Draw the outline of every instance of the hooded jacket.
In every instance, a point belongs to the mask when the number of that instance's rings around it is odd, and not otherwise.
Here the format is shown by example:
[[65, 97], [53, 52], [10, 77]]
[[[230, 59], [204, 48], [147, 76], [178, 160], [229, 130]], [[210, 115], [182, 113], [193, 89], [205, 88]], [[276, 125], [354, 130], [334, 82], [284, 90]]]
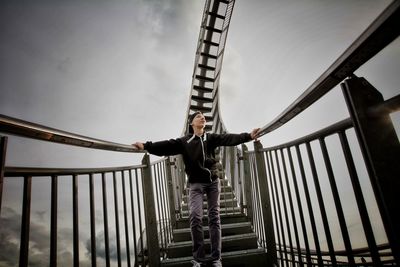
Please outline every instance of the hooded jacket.
[[213, 175], [211, 171], [215, 166], [218, 161], [215, 158], [215, 149], [220, 146], [235, 146], [252, 140], [250, 133], [232, 134], [220, 134], [206, 133], [201, 136], [190, 134], [179, 138], [156, 142], [151, 142], [149, 141], [144, 144], [144, 149], [150, 153], [159, 156], [169, 156], [182, 154], [185, 165], [185, 171], [188, 177], [189, 183], [209, 183], [216, 179], [218, 175]]

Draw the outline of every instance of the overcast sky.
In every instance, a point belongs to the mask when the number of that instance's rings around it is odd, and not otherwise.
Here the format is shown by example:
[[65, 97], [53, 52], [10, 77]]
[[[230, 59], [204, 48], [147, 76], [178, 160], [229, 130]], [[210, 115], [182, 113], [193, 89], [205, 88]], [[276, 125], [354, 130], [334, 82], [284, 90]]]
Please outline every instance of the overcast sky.
[[[6, 115], [91, 137], [126, 144], [136, 141], [155, 140], [177, 137], [182, 133], [189, 96], [196, 48], [204, 1], [170, 0], [95, 1], [11, 1], [1, 0], [0, 5], [0, 113]], [[226, 127], [230, 132], [242, 132], [263, 126], [276, 117], [317, 79], [367, 27], [390, 2], [371, 0], [342, 0], [330, 1], [308, 0], [277, 1], [237, 0], [235, 6], [229, 31], [221, 77], [221, 114]], [[6, 165], [69, 167], [116, 166], [139, 163], [141, 156], [68, 147], [36, 141], [32, 142], [12, 136], [9, 140]], [[298, 137], [348, 117], [341, 91], [339, 86], [287, 126], [260, 139], [264, 145], [272, 145]], [[357, 71], [356, 75], [363, 76], [379, 89], [386, 99], [398, 94], [400, 81], [400, 46], [398, 39]], [[6, 218], [12, 218], [15, 211], [11, 207]], [[399, 114], [393, 116], [398, 128]]]
[[[0, 113], [68, 131], [101, 139], [128, 144], [138, 140], [158, 140], [180, 136], [182, 131], [189, 94], [195, 53], [204, 1], [99, 1], [95, 3], [87, 1], [1, 1], [0, 21]], [[221, 114], [229, 132], [241, 132], [265, 125], [291, 103], [333, 63], [387, 5], [390, 1], [253, 1], [236, 1], [229, 32], [221, 79]], [[296, 134], [307, 133], [348, 116], [339, 86], [318, 103], [292, 123], [287, 131], [281, 130], [261, 139], [266, 145], [289, 140], [294, 136], [290, 127], [296, 129]], [[81, 153], [81, 149], [74, 148], [66, 150], [64, 146], [48, 145], [42, 142], [27, 145], [25, 140], [11, 138], [7, 161], [9, 165], [24, 165], [51, 166], [60, 164], [72, 167], [84, 163], [76, 159], [75, 153]], [[399, 46], [396, 40], [390, 47], [356, 73], [367, 78], [374, 85], [380, 88], [385, 98], [393, 96], [398, 90]], [[98, 151], [93, 152], [83, 149], [90, 165], [117, 164], [134, 160], [131, 155]], [[37, 154], [37, 150], [48, 152]]]

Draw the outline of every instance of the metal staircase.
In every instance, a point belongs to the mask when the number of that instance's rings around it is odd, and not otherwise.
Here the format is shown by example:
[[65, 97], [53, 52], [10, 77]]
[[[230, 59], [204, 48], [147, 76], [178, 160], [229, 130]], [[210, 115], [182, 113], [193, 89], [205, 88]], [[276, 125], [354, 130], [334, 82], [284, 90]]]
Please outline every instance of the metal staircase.
[[[221, 217], [222, 247], [222, 260], [223, 266], [234, 266], [238, 267], [253, 266], [267, 266], [267, 255], [264, 248], [259, 248], [256, 235], [248, 218], [241, 210], [238, 204], [232, 188], [228, 183], [228, 179], [221, 179], [220, 211]], [[189, 221], [188, 215], [189, 215], [187, 199], [188, 200], [187, 189], [182, 198], [182, 218], [176, 221], [176, 227], [173, 231], [173, 241], [168, 245], [167, 252], [167, 258], [161, 262], [161, 266], [179, 267], [192, 266], [190, 262], [193, 259], [192, 254], [192, 246]], [[206, 253], [210, 253], [210, 247], [208, 227], [207, 206], [206, 198], [204, 195], [203, 212], [204, 212], [203, 225], [206, 249]]]
[[[205, 116], [208, 123], [205, 128], [206, 131], [211, 131], [216, 133], [220, 133], [226, 131], [221, 118], [219, 108], [219, 82], [226, 41], [235, 0], [207, 0], [205, 3], [196, 52], [194, 68], [191, 87], [191, 93], [187, 111], [187, 118], [196, 111], [201, 111]], [[188, 131], [187, 125], [185, 121], [184, 132]]]

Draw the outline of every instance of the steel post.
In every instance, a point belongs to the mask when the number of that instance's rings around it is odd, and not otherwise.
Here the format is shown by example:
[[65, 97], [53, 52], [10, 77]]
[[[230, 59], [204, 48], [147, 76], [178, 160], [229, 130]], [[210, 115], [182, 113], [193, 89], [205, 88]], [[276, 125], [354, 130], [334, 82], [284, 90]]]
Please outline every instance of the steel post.
[[170, 158], [166, 158], [166, 174], [167, 184], [168, 196], [169, 206], [170, 220], [172, 228], [173, 229], [177, 228], [176, 227], [176, 218], [175, 201], [173, 201], [177, 198], [175, 197], [173, 184], [172, 177], [172, 173], [171, 168], [175, 166], [173, 162], [171, 162]]
[[248, 150], [247, 146], [243, 144], [242, 147], [243, 157], [243, 161], [244, 171], [243, 169], [244, 176], [243, 181], [244, 179], [244, 190], [246, 203], [247, 215], [252, 225], [253, 225], [253, 208], [252, 195], [250, 171], [250, 164], [249, 159]]
[[277, 257], [276, 243], [275, 239], [273, 219], [269, 193], [269, 189], [267, 181], [267, 175], [264, 154], [262, 150], [262, 145], [259, 141], [255, 141], [254, 146], [256, 154], [256, 161], [258, 178], [260, 190], [260, 199], [263, 219], [264, 223], [264, 227], [267, 239], [267, 255], [269, 263], [278, 266]]
[[355, 130], [378, 205], [389, 243], [397, 265], [400, 265], [400, 218], [399, 214], [400, 206], [398, 199], [400, 192], [400, 167], [399, 163], [400, 153], [400, 144], [392, 122], [388, 112], [382, 113], [378, 113], [370, 112], [373, 108], [382, 104], [384, 100], [380, 92], [371, 85], [366, 79], [354, 76], [341, 83], [342, 89], [350, 115], [353, 121]]
[[0, 139], [0, 213], [1, 215], [2, 199], [3, 185], [5, 168], [5, 164], [7, 145], [7, 137], [3, 136], [1, 136]]
[[160, 266], [160, 250], [158, 236], [156, 213], [156, 209], [154, 197], [153, 180], [150, 163], [150, 158], [148, 154], [145, 154], [142, 160], [142, 164], [147, 166], [143, 168], [142, 176], [143, 180], [143, 189], [144, 207], [146, 227], [147, 244], [148, 252], [149, 266]]

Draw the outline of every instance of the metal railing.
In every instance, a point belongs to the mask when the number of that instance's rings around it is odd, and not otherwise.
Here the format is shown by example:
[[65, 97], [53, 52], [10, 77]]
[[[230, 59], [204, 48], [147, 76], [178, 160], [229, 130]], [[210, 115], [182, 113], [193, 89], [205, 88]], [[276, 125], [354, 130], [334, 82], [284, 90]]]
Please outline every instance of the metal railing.
[[[258, 236], [260, 245], [266, 248], [270, 262], [284, 266], [319, 266], [326, 265], [365, 266], [398, 265], [400, 252], [399, 247], [400, 241], [398, 207], [396, 196], [400, 194], [398, 157], [400, 159], [400, 144], [389, 115], [400, 108], [400, 95], [384, 101], [381, 94], [363, 78], [356, 77], [353, 72], [387, 45], [399, 36], [399, 29], [396, 25], [399, 21], [399, 1], [394, 1], [317, 81], [277, 117], [261, 129], [260, 136], [273, 131], [286, 123], [322, 97], [340, 83], [351, 117], [315, 133], [282, 145], [263, 149], [260, 142], [255, 142], [255, 151], [249, 152], [244, 145], [241, 151], [223, 152], [225, 165], [233, 183], [242, 185], [242, 191], [236, 193], [240, 196], [243, 192], [242, 208], [249, 217]], [[354, 214], [358, 214], [357, 224], [361, 226], [356, 237], [350, 230], [350, 223], [354, 224]], [[351, 147], [348, 140], [349, 134], [358, 140], [358, 148]], [[240, 162], [236, 168], [232, 168], [232, 162]], [[381, 231], [378, 242], [377, 231]], [[343, 159], [338, 166], [338, 158]]]
[[[362, 78], [352, 77], [342, 84], [344, 95], [349, 103], [348, 90], [353, 92], [352, 100], [361, 101], [367, 97], [369, 102], [373, 93], [378, 98], [373, 105], [364, 107], [364, 112], [357, 107], [357, 115], [345, 119], [317, 132], [278, 146], [263, 148], [260, 142], [255, 142], [255, 151], [249, 151], [244, 144], [241, 149], [235, 148], [226, 148], [222, 151], [226, 173], [231, 184], [237, 184], [235, 192], [243, 212], [248, 216], [258, 237], [259, 245], [266, 248], [270, 262], [274, 262], [282, 266], [374, 266], [398, 264], [396, 229], [389, 227], [395, 225], [397, 216], [395, 196], [400, 193], [400, 187], [395, 179], [399, 176], [398, 159], [400, 155], [400, 145], [389, 115], [400, 108], [400, 95], [384, 101], [374, 88]], [[361, 135], [356, 121], [360, 114], [370, 114], [362, 119], [370, 125]], [[380, 162], [374, 161], [369, 162], [369, 155], [364, 152], [374, 147], [381, 147], [374, 150], [374, 157], [384, 154]], [[368, 171], [368, 165], [376, 165], [385, 163], [385, 169], [379, 173]], [[361, 136], [369, 135], [368, 131], [376, 132], [374, 137], [366, 143]], [[392, 188], [385, 187], [381, 179], [389, 179]], [[354, 140], [358, 134], [359, 146], [354, 146]], [[355, 223], [361, 227], [354, 233]], [[387, 205], [391, 205], [391, 214]]]
[[[174, 203], [174, 194], [172, 190], [171, 165], [168, 157], [152, 163], [146, 153], [141, 165], [121, 167], [76, 169], [56, 168], [29, 168], [4, 166], [7, 149], [7, 136], [1, 136], [0, 212], [0, 222], [3, 226], [1, 230], [3, 239], [2, 246], [10, 245], [6, 241], [18, 243], [18, 257], [12, 258], [5, 264], [24, 266], [31, 265], [30, 256], [34, 250], [37, 239], [49, 238], [48, 253], [42, 255], [40, 262], [50, 266], [56, 266], [65, 261], [57, 247], [63, 246], [70, 257], [71, 265], [78, 266], [85, 263], [95, 267], [102, 262], [106, 266], [126, 264], [128, 266], [158, 266], [161, 258], [165, 257], [166, 248], [172, 237], [172, 228], [175, 223], [175, 210], [170, 208]], [[0, 120], [0, 132], [69, 145], [123, 152], [139, 152], [131, 146], [123, 145], [78, 135], [1, 115]], [[46, 185], [50, 183], [50, 222], [40, 227], [49, 229], [40, 233], [34, 233], [29, 230], [39, 225], [31, 216], [33, 201], [32, 186], [40, 181]], [[21, 214], [18, 221], [12, 221], [13, 225], [20, 225], [19, 231], [11, 231], [15, 236], [9, 236], [6, 222], [10, 222], [7, 212], [13, 204], [3, 200], [3, 190], [15, 181], [19, 181], [23, 181]], [[58, 238], [60, 230], [69, 232], [72, 237], [71, 241]], [[61, 204], [72, 202], [71, 212], [66, 212]], [[68, 198], [62, 193], [66, 191], [65, 182], [70, 188], [71, 194]], [[64, 222], [72, 217], [71, 225], [67, 227]], [[86, 243], [82, 239], [87, 235], [84, 230], [90, 233]], [[0, 251], [7, 251], [7, 247], [1, 247]], [[64, 184], [61, 191], [60, 180]], [[87, 253], [82, 258], [82, 250]], [[82, 229], [87, 223], [89, 227]], [[88, 206], [90, 210], [85, 214]]]

